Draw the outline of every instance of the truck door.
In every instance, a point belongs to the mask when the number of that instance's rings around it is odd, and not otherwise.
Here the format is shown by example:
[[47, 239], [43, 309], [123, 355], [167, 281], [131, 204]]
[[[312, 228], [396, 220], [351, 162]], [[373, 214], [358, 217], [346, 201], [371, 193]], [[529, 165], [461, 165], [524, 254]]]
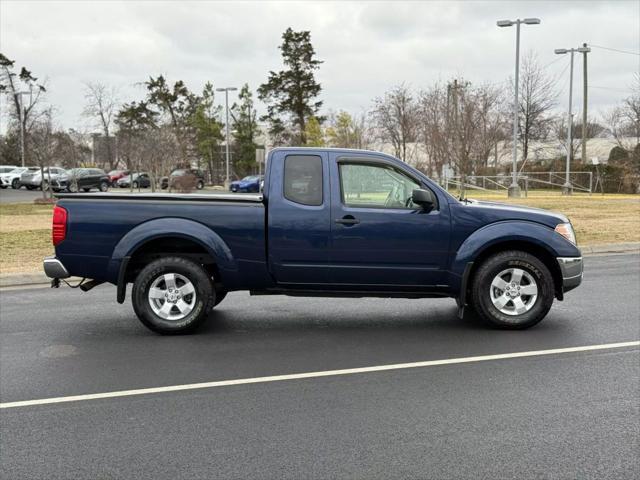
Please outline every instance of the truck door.
[[268, 191], [268, 254], [270, 270], [277, 283], [289, 286], [311, 287], [315, 284], [326, 284], [328, 280], [328, 248], [330, 236], [330, 199], [328, 157], [326, 152], [313, 153], [282, 150], [274, 152], [269, 164]]
[[446, 270], [450, 231], [448, 204], [443, 200], [431, 212], [411, 203], [412, 190], [419, 188], [428, 188], [427, 184], [391, 161], [382, 157], [370, 156], [351, 158], [332, 153], [330, 159], [332, 208], [331, 217], [330, 282], [337, 285], [352, 285], [354, 289], [383, 290], [392, 286], [396, 290], [410, 291], [428, 289], [447, 283]]

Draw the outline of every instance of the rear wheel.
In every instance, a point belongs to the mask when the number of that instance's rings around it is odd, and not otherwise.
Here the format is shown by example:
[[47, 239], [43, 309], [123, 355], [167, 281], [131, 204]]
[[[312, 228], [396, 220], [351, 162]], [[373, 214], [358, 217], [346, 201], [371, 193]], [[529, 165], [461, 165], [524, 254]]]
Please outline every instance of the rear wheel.
[[200, 179], [197, 183], [196, 187], [199, 191], [200, 190], [204, 188], [204, 182], [201, 180]]
[[101, 182], [99, 186], [99, 190], [102, 192], [107, 192], [109, 187], [109, 186], [108, 182], [104, 181], [102, 182]]
[[163, 334], [178, 334], [193, 331], [206, 319], [207, 315], [216, 303], [216, 294], [210, 276], [201, 265], [182, 257], [168, 257], [153, 261], [144, 268], [138, 275], [134, 283], [132, 294], [132, 301], [135, 312], [142, 323], [151, 330]]
[[491, 256], [480, 266], [474, 277], [472, 288], [472, 305], [482, 319], [495, 326], [507, 329], [522, 329], [530, 327], [538, 323], [545, 317], [552, 305], [554, 297], [554, 286], [553, 279], [549, 270], [542, 261], [528, 253], [520, 251], [506, 251]]

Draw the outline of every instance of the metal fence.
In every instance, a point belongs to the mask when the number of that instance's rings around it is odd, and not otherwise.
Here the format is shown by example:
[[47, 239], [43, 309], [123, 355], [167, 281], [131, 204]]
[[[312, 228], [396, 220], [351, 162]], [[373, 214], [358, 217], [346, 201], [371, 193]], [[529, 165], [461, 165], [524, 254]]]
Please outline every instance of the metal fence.
[[[520, 172], [517, 177], [517, 182], [526, 194], [530, 189], [543, 190], [561, 190], [565, 183], [565, 172]], [[507, 190], [512, 181], [511, 175], [484, 176], [469, 175], [465, 177], [464, 188], [468, 189], [489, 191], [494, 190]], [[572, 190], [586, 192], [590, 194], [593, 192], [593, 172], [586, 171], [570, 172], [570, 182]], [[451, 187], [460, 189], [462, 186], [462, 177], [458, 175], [452, 176], [445, 176], [443, 180], [443, 185], [448, 191]]]

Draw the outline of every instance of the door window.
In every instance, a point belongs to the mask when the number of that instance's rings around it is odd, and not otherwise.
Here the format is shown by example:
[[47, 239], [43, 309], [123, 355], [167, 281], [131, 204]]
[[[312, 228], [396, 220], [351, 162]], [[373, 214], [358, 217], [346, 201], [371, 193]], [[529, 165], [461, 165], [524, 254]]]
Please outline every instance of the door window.
[[320, 156], [304, 155], [290, 155], [285, 158], [284, 179], [284, 197], [290, 201], [304, 205], [313, 206], [320, 206], [323, 202], [323, 177], [322, 160]]
[[392, 167], [383, 164], [341, 163], [339, 165], [342, 199], [344, 205], [350, 207], [393, 208], [416, 208], [411, 199], [413, 190], [421, 188], [419, 183]]

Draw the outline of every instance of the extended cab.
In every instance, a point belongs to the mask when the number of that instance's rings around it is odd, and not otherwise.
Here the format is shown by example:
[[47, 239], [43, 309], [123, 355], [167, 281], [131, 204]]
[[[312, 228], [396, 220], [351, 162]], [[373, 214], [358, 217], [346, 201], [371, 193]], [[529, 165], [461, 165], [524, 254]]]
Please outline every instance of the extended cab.
[[391, 156], [368, 151], [334, 149], [278, 148], [269, 153], [263, 194], [142, 194], [59, 195], [53, 218], [53, 241], [57, 255], [44, 259], [44, 269], [55, 285], [71, 276], [87, 278], [83, 291], [106, 281], [117, 286], [117, 302], [124, 302], [127, 284], [133, 284], [131, 296], [134, 310], [144, 325], [159, 333], [177, 333], [196, 328], [229, 291], [247, 290], [254, 294], [280, 294], [300, 296], [395, 297], [402, 298], [455, 297], [461, 316], [466, 305], [472, 307], [486, 321], [502, 328], [527, 328], [545, 317], [555, 298], [562, 300], [565, 293], [581, 284], [583, 265], [571, 224], [565, 216], [538, 209], [456, 199], [422, 173]]

